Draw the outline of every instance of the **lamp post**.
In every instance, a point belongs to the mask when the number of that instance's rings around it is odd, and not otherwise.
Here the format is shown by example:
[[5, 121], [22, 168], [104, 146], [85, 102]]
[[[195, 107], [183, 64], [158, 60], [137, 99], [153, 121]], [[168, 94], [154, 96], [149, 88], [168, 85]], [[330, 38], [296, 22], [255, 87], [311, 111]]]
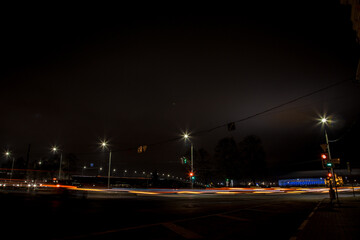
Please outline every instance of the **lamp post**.
[[52, 146], [52, 150], [54, 154], [58, 152], [59, 151], [60, 153], [59, 169], [58, 180], [62, 179], [61, 178], [61, 174], [62, 158], [62, 153], [61, 149], [60, 151], [58, 147], [54, 146], [53, 148]]
[[191, 145], [190, 151], [191, 150], [190, 152], [191, 156], [190, 164], [191, 168], [191, 171], [189, 175], [190, 180], [191, 184], [191, 188], [193, 189], [193, 184], [194, 186], [193, 180], [194, 174], [194, 170], [193, 163], [194, 165], [193, 152], [193, 143], [191, 142], [189, 134], [185, 133], [183, 136], [185, 140], [189, 140]]
[[[324, 131], [326, 143], [328, 156], [330, 162], [332, 163], [332, 159], [331, 156], [329, 143], [328, 136], [326, 129], [326, 126], [328, 122], [328, 119], [324, 117], [322, 118], [321, 119], [321, 123], [324, 128]], [[334, 171], [334, 166], [335, 165], [331, 164], [331, 168], [330, 168], [332, 180], [334, 184], [336, 196], [337, 201], [339, 201], [338, 196], [338, 194], [337, 189], [335, 176]], [[330, 182], [330, 197], [332, 201], [331, 192], [333, 191], [331, 181]]]
[[[15, 158], [16, 157], [12, 156], [12, 163], [11, 172], [9, 180], [11, 182], [13, 174], [14, 164]], [[5, 155], [8, 159], [11, 155], [10, 151], [6, 151], [5, 154]]]
[[108, 169], [108, 189], [110, 189], [110, 183], [111, 167], [111, 156], [112, 154], [111, 149], [108, 148], [108, 144], [105, 140], [101, 142], [101, 147], [104, 149], [108, 149], [109, 151], [109, 162], [108, 166], [109, 164]]

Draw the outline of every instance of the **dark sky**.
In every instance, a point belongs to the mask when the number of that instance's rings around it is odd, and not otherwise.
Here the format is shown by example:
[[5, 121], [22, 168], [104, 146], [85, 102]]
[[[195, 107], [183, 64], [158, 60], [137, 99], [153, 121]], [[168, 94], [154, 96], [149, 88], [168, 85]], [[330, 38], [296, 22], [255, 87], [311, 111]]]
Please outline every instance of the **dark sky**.
[[[135, 148], [141, 144], [153, 144], [178, 137], [184, 131], [197, 132], [242, 119], [354, 76], [359, 58], [359, 50], [350, 19], [350, 8], [335, 1], [299, 1], [295, 4], [263, 3], [244, 4], [233, 9], [229, 6], [222, 6], [223, 13], [215, 6], [209, 11], [196, 11], [179, 13], [149, 11], [145, 13], [133, 9], [105, 7], [86, 9], [49, 6], [47, 11], [34, 7], [21, 10], [10, 6], [1, 18], [1, 81], [0, 96], [2, 111], [0, 122], [0, 148], [9, 149], [19, 156], [26, 156], [28, 144], [32, 146], [30, 156], [32, 160], [48, 154], [50, 146], [56, 144], [66, 153], [73, 152], [85, 164], [103, 159], [98, 146], [99, 140], [106, 138], [112, 144], [114, 165], [121, 169], [129, 168], [149, 171], [155, 168], [177, 174], [184, 170], [178, 159], [188, 148], [181, 140], [151, 146], [145, 154], [136, 154]], [[354, 155], [347, 153], [350, 141], [355, 146], [359, 141], [354, 137], [359, 128], [360, 105], [359, 86], [352, 81], [348, 81], [267, 113], [238, 123], [234, 132], [230, 132], [224, 127], [193, 137], [195, 148], [204, 148], [211, 153], [220, 138], [232, 136], [238, 142], [248, 134], [256, 134], [262, 139], [267, 155], [268, 164], [273, 171], [280, 169], [321, 168], [320, 163], [314, 163], [324, 137], [316, 118], [325, 113], [333, 116], [335, 121], [329, 130], [330, 138], [342, 138], [338, 143], [334, 143], [335, 153], [354, 162]]]

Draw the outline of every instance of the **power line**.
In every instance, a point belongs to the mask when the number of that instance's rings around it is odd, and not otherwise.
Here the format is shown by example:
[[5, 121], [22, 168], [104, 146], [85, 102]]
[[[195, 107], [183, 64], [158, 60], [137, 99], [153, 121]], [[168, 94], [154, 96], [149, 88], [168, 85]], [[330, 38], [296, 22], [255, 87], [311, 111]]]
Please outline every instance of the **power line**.
[[[280, 108], [298, 101], [316, 94], [329, 89], [340, 85], [346, 82], [354, 80], [353, 79], [353, 77], [347, 79], [339, 81], [321, 88], [303, 95], [295, 98], [288, 101], [275, 106], [269, 108], [262, 111], [243, 118], [232, 122], [236, 123], [243, 122], [272, 111], [276, 109]], [[211, 128], [199, 131], [192, 133], [193, 136], [199, 135], [211, 132], [215, 130], [220, 128], [225, 127], [229, 124], [227, 123], [225, 124], [219, 125]], [[171, 142], [181, 140], [183, 136], [181, 136], [173, 138], [154, 143], [149, 144], [146, 146], [153, 146], [160, 145]], [[124, 151], [133, 150], [137, 148], [129, 148], [125, 150], [117, 150], [120, 151]]]
[[[251, 119], [280, 108], [298, 101], [316, 94], [329, 89], [340, 85], [346, 82], [354, 80], [354, 78], [352, 77], [347, 79], [336, 82], [316, 90], [295, 98], [288, 101], [269, 108], [259, 112], [237, 120], [232, 122], [237, 123], [239, 123]], [[167, 139], [157, 142], [146, 144], [146, 146], [154, 146], [161, 145], [172, 142], [181, 140], [184, 137], [180, 136], [176, 137]], [[228, 123], [224, 123], [226, 124], [219, 125], [208, 129], [206, 129], [192, 133], [192, 136], [200, 135], [205, 134], [211, 132], [220, 128], [227, 127]], [[133, 151], [137, 151], [138, 147], [138, 146], [134, 147], [130, 147], [125, 149], [112, 149], [112, 152], [120, 152]], [[95, 152], [90, 152], [86, 153], [84, 152], [80, 154], [84, 154], [83, 155], [89, 154], [93, 154]]]

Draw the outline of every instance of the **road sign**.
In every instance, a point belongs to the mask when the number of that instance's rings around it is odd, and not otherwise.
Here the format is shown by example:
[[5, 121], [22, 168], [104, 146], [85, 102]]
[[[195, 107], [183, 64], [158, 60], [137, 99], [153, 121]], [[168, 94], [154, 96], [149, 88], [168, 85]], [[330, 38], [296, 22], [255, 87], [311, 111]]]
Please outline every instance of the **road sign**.
[[340, 158], [333, 158], [335, 159], [331, 159], [331, 162], [334, 164], [340, 164]]
[[137, 151], [138, 153], [142, 153], [146, 151], [147, 149], [147, 145], [142, 145], [138, 147]]
[[321, 149], [322, 147], [323, 152], [327, 152], [327, 144], [320, 144]]

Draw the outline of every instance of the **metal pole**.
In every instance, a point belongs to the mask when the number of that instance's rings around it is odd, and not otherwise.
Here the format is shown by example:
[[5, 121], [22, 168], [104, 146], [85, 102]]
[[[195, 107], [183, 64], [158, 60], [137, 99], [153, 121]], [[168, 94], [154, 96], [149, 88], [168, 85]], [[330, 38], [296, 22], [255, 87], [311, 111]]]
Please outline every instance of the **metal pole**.
[[14, 164], [15, 158], [13, 157], [12, 165], [10, 178], [10, 182], [11, 182], [13, 174]]
[[62, 153], [60, 153], [60, 158], [59, 171], [58, 180], [60, 180], [61, 176], [61, 172], [62, 158]]
[[348, 172], [350, 176], [351, 180], [352, 184], [351, 182], [353, 193], [354, 198], [355, 196], [354, 186], [353, 182], [354, 182], [351, 175], [351, 171], [350, 162], [347, 162], [347, 166]]
[[[193, 162], [194, 164], [193, 153], [193, 145], [191, 142], [191, 172], [194, 173]], [[194, 185], [192, 177], [190, 177], [191, 184], [191, 188], [193, 189], [193, 185]]]
[[[335, 189], [336, 196], [337, 202], [339, 202], [338, 195], [338, 193], [336, 183], [334, 171], [333, 164], [332, 165], [331, 170], [332, 177]], [[327, 147], [328, 155], [329, 159], [331, 162], [332, 163], [332, 159], [331, 156], [329, 143], [328, 138], [327, 132], [325, 127], [325, 135]], [[331, 182], [330, 185], [331, 187]]]
[[108, 189], [110, 189], [110, 181], [111, 167], [111, 155], [112, 153], [110, 149], [109, 154], [109, 161], [108, 176]]

